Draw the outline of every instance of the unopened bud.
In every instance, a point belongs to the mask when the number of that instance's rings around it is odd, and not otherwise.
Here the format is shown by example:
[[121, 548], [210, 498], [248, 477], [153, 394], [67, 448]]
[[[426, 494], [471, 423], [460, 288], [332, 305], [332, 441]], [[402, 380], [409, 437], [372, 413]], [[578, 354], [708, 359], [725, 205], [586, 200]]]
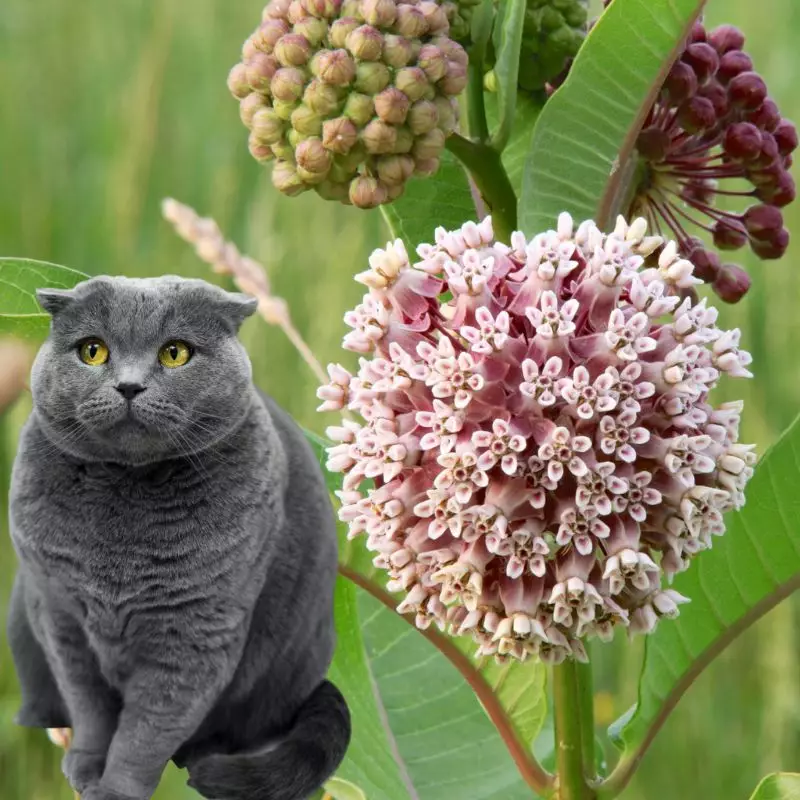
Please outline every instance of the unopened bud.
[[273, 100], [272, 107], [280, 118], [286, 121], [289, 121], [294, 110], [298, 107], [299, 103], [298, 101], [285, 102], [278, 100]]
[[410, 156], [406, 155], [389, 155], [377, 158], [377, 172], [379, 179], [389, 187], [390, 186], [404, 183], [413, 175], [415, 167], [414, 159]]
[[240, 116], [243, 122], [248, 128], [251, 126], [253, 117], [258, 110], [266, 107], [266, 100], [264, 96], [256, 92], [252, 92], [240, 101]]
[[735, 264], [725, 264], [719, 271], [712, 285], [713, 289], [720, 298], [727, 302], [732, 303], [738, 302], [749, 289], [751, 282], [749, 275], [742, 268]]
[[302, 0], [292, 0], [289, 5], [286, 15], [290, 23], [293, 25], [309, 16], [303, 3]]
[[290, 32], [290, 27], [284, 20], [279, 19], [270, 18], [263, 22], [254, 35], [254, 40], [257, 48], [267, 53], [272, 53], [276, 44], [282, 37]]
[[349, 53], [343, 49], [319, 51], [312, 60], [312, 72], [326, 83], [336, 86], [347, 86], [355, 79], [356, 65]]
[[445, 77], [438, 82], [439, 88], [447, 94], [455, 96], [461, 93], [467, 85], [467, 67], [457, 62], [449, 61], [447, 64]]
[[678, 105], [686, 101], [696, 93], [698, 86], [698, 79], [693, 69], [687, 64], [681, 61], [677, 61], [673, 66], [665, 81], [664, 88], [672, 104]]
[[250, 36], [243, 44], [241, 53], [243, 62], [248, 61], [256, 55], [259, 51], [259, 49], [253, 36]]
[[228, 88], [232, 95], [238, 99], [242, 99], [248, 95], [251, 90], [247, 76], [247, 67], [242, 63], [238, 63], [230, 71], [227, 82]]
[[458, 121], [458, 108], [456, 98], [440, 97], [433, 99], [439, 115], [438, 126], [448, 135], [456, 128]]
[[395, 77], [395, 86], [399, 89], [413, 102], [422, 99], [429, 89], [429, 83], [424, 71], [419, 67], [404, 67], [397, 71]]
[[715, 49], [710, 45], [704, 42], [697, 42], [689, 44], [681, 56], [681, 60], [688, 64], [694, 71], [700, 83], [705, 83], [711, 76], [715, 74], [719, 65], [719, 57]]
[[282, 137], [285, 127], [285, 123], [278, 115], [273, 108], [265, 108], [258, 109], [252, 119], [252, 132], [256, 140], [268, 145], [277, 143]]
[[323, 142], [318, 138], [312, 137], [305, 140], [298, 145], [295, 156], [298, 167], [301, 167], [308, 172], [316, 174], [327, 174], [332, 162], [332, 154], [324, 147]]
[[719, 80], [723, 82], [729, 82], [733, 77], [744, 72], [752, 71], [753, 67], [752, 59], [745, 53], [737, 50], [729, 52], [721, 57], [716, 75]]
[[756, 205], [748, 208], [743, 215], [743, 221], [749, 235], [755, 239], [762, 240], [770, 240], [776, 232], [783, 228], [783, 215], [779, 209], [771, 205]]
[[446, 35], [449, 31], [450, 26], [445, 11], [439, 3], [428, 0], [423, 0], [417, 6], [422, 13], [428, 25], [428, 33], [433, 36], [442, 35]]
[[455, 62], [466, 68], [469, 63], [469, 59], [465, 50], [461, 45], [445, 36], [438, 36], [432, 40], [432, 44], [440, 48], [445, 54], [448, 60]]
[[776, 103], [768, 97], [760, 106], [747, 112], [746, 116], [748, 120], [764, 131], [771, 132], [775, 130], [781, 121], [781, 115]]
[[744, 246], [748, 240], [747, 232], [743, 224], [737, 220], [729, 218], [718, 220], [713, 227], [713, 240], [716, 247], [722, 250], [735, 250]]
[[428, 23], [423, 14], [418, 7], [408, 4], [398, 5], [397, 13], [397, 17], [394, 28], [399, 34], [410, 39], [418, 39], [425, 35], [428, 31], [429, 27]]
[[283, 66], [302, 66], [307, 62], [311, 54], [311, 45], [302, 34], [292, 33], [284, 36], [276, 43], [274, 51], [275, 56]]
[[759, 240], [753, 239], [750, 244], [752, 250], [761, 260], [772, 260], [781, 258], [785, 253], [788, 247], [790, 239], [789, 232], [784, 228], [772, 234], [769, 239], [763, 240]]
[[303, 5], [309, 15], [322, 19], [330, 18], [338, 14], [341, 6], [341, 0], [302, 0]]
[[404, 124], [409, 110], [410, 102], [407, 96], [401, 91], [394, 87], [388, 87], [379, 93], [374, 100], [376, 113], [380, 119], [387, 123], [396, 124]]
[[391, 202], [399, 198], [404, 192], [406, 187], [406, 183], [397, 183], [399, 184], [387, 185], [385, 186], [387, 197], [387, 202]]
[[361, 5], [362, 0], [343, 0], [340, 9], [340, 18], [351, 17], [360, 20], [362, 19]]
[[366, 125], [361, 134], [361, 139], [368, 153], [375, 155], [391, 153], [394, 149], [397, 135], [395, 128], [379, 119], [374, 119]]
[[309, 136], [317, 136], [321, 135], [323, 118], [306, 105], [301, 104], [291, 113], [291, 123], [293, 128], [302, 134]]
[[739, 29], [731, 25], [721, 25], [709, 33], [708, 37], [708, 41], [720, 54], [724, 54], [732, 50], [740, 50], [744, 44], [745, 40], [744, 36]]
[[299, 69], [295, 67], [282, 67], [275, 72], [270, 83], [271, 93], [275, 99], [285, 102], [292, 102], [297, 100], [302, 96], [306, 81], [304, 73]]
[[784, 156], [790, 155], [798, 146], [798, 134], [795, 125], [788, 120], [783, 119], [774, 130], [773, 135], [778, 146], [779, 153]]
[[315, 77], [308, 85], [305, 90], [302, 101], [314, 111], [324, 117], [336, 112], [343, 103], [340, 97], [340, 89], [325, 83]]
[[425, 134], [416, 138], [412, 151], [415, 158], [421, 160], [426, 160], [438, 158], [445, 146], [445, 135], [439, 128], [435, 128]]
[[351, 202], [356, 206], [363, 209], [369, 209], [374, 208], [384, 203], [389, 198], [386, 189], [380, 181], [373, 177], [369, 176], [358, 176], [351, 181], [349, 189], [349, 197]]
[[411, 152], [415, 139], [414, 135], [408, 127], [404, 126], [395, 126], [396, 140], [393, 152], [397, 154], [405, 154]]
[[738, 122], [730, 125], [726, 130], [723, 145], [725, 153], [733, 159], [749, 161], [758, 157], [761, 151], [762, 143], [762, 133], [754, 124], [747, 122]]
[[375, 95], [382, 91], [391, 82], [391, 74], [388, 68], [384, 64], [377, 62], [362, 62], [357, 65], [356, 72], [356, 77], [354, 85], [357, 91], [371, 95]]
[[767, 186], [757, 187], [757, 197], [761, 200], [781, 208], [794, 201], [796, 194], [796, 188], [794, 179], [788, 171], [783, 170], [775, 182]]
[[337, 117], [339, 118], [324, 121], [322, 129], [322, 142], [325, 147], [332, 152], [344, 154], [350, 151], [356, 143], [358, 139], [358, 130], [351, 120], [345, 117]]
[[361, 4], [361, 13], [367, 23], [378, 28], [388, 28], [394, 23], [397, 15], [397, 6], [394, 0], [364, 0]]
[[734, 77], [728, 85], [728, 91], [731, 102], [736, 106], [745, 110], [755, 109], [765, 100], [767, 93], [767, 87], [762, 78], [756, 72], [743, 72]]
[[440, 164], [440, 160], [437, 158], [431, 158], [429, 159], [419, 159], [415, 160], [415, 175], [421, 177], [427, 177], [433, 175], [438, 171]]
[[439, 120], [439, 115], [436, 103], [428, 100], [420, 100], [413, 104], [409, 110], [406, 121], [409, 128], [414, 135], [418, 135], [426, 133], [436, 127]]
[[337, 182], [349, 182], [355, 175], [361, 165], [367, 157], [366, 148], [358, 141], [347, 154], [335, 154], [329, 178]]
[[438, 46], [427, 44], [421, 47], [417, 60], [417, 64], [424, 72], [427, 77], [432, 83], [441, 80], [447, 73], [447, 59], [444, 53]]
[[277, 161], [272, 172], [272, 183], [280, 192], [289, 196], [295, 196], [308, 189], [298, 174], [293, 164], [287, 161]]
[[263, 10], [262, 15], [262, 21], [266, 22], [271, 19], [282, 19], [286, 17], [291, 1], [292, 0], [271, 0]]
[[392, 34], [384, 36], [383, 55], [383, 62], [389, 66], [398, 69], [407, 65], [413, 57], [413, 47], [411, 42], [407, 38]]
[[263, 142], [252, 133], [248, 136], [248, 148], [251, 155], [260, 163], [265, 163], [271, 160], [275, 157], [270, 145]]
[[708, 99], [696, 95], [691, 98], [679, 108], [678, 119], [685, 130], [692, 133], [697, 133], [712, 128], [716, 121], [716, 114], [712, 103]]
[[349, 94], [346, 100], [343, 115], [352, 120], [359, 127], [364, 127], [374, 115], [374, 102], [371, 96], [356, 92]]
[[247, 80], [253, 91], [257, 91], [263, 93], [269, 93], [271, 85], [271, 80], [278, 70], [280, 65], [274, 56], [259, 52], [249, 60], [246, 66], [246, 72]]
[[354, 57], [363, 61], [378, 61], [381, 57], [383, 46], [383, 38], [380, 32], [375, 28], [369, 25], [362, 25], [348, 34], [346, 41], [346, 47]]
[[314, 49], [320, 47], [328, 34], [329, 28], [325, 21], [313, 17], [309, 17], [295, 24], [294, 28], [294, 32], [303, 36]]
[[345, 48], [347, 38], [350, 33], [358, 28], [362, 24], [354, 17], [353, 16], [342, 17], [334, 21], [330, 27], [328, 35], [331, 46], [338, 49]]

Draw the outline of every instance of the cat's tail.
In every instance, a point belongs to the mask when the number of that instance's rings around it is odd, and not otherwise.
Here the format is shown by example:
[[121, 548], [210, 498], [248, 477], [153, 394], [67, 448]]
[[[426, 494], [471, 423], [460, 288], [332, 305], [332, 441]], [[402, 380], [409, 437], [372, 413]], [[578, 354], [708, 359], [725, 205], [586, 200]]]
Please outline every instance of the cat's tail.
[[208, 755], [188, 764], [189, 784], [205, 797], [217, 800], [302, 800], [318, 789], [336, 769], [344, 757], [351, 735], [350, 715], [344, 698], [333, 684], [325, 680], [312, 693], [300, 709], [293, 726], [278, 746], [244, 753]]

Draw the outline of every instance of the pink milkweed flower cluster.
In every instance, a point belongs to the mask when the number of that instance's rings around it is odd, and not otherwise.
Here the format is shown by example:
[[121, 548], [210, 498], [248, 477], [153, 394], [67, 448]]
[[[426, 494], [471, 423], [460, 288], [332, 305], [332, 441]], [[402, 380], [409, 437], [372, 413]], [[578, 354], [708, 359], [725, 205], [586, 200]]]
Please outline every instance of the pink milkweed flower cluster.
[[586, 656], [582, 640], [593, 635], [607, 641], [618, 624], [634, 632], [651, 632], [661, 616], [673, 617], [686, 599], [668, 587], [670, 579], [724, 532], [723, 513], [742, 505], [755, 458], [752, 446], [737, 443], [742, 403], [710, 404], [709, 393], [723, 374], [749, 378], [750, 355], [739, 348], [740, 331], [718, 329], [716, 308], [684, 291], [696, 284], [692, 263], [678, 256], [675, 244], [647, 234], [645, 220], [619, 221], [608, 236], [589, 220], [575, 227], [569, 214], [560, 215], [557, 228], [528, 239], [518, 231], [507, 244], [495, 241], [490, 218], [451, 232], [437, 228], [434, 245], [421, 245], [413, 264], [400, 240], [372, 253], [369, 270], [356, 277], [370, 288], [359, 306], [346, 314], [345, 348], [362, 354], [356, 376], [339, 365], [329, 366], [330, 383], [319, 390], [323, 410], [349, 409], [364, 418], [330, 428], [329, 470], [343, 473], [340, 516], [352, 537], [364, 534], [376, 566], [389, 572], [388, 588], [403, 595], [397, 611], [415, 615], [416, 624], [474, 636], [481, 654], [556, 662]]

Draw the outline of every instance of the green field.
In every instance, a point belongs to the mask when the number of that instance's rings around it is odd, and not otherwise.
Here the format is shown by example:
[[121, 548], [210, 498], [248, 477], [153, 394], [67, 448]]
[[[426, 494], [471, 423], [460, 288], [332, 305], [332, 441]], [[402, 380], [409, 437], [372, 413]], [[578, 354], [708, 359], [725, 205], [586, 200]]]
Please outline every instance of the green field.
[[[363, 293], [351, 276], [365, 267], [368, 252], [386, 239], [380, 214], [347, 208], [309, 196], [290, 200], [276, 195], [265, 171], [248, 156], [245, 131], [225, 86], [226, 71], [238, 58], [239, 46], [259, 18], [260, 3], [217, 0], [3, 0], [0, 10], [0, 253], [56, 261], [93, 274], [209, 276], [206, 268], [160, 218], [160, 198], [171, 195], [216, 218], [231, 239], [268, 266], [276, 293], [288, 300], [297, 325], [321, 360], [354, 361], [339, 350], [343, 314]], [[795, 633], [800, 606], [796, 600], [784, 603], [727, 650], [688, 693], [649, 753], [625, 800], [745, 799], [763, 773], [780, 768], [800, 771], [800, 643]], [[757, 442], [761, 453], [800, 410], [800, 248], [794, 244], [780, 263], [748, 263], [755, 283], [741, 306], [723, 310], [725, 324], [742, 326], [744, 343], [754, 355], [755, 380], [724, 387], [721, 392], [747, 400], [742, 440]], [[799, 121], [800, 5], [796, 0], [710, 0], [709, 20], [733, 22], [746, 30], [749, 50], [785, 116]], [[10, 723], [16, 707], [15, 680], [4, 640], [0, 642], [0, 800], [69, 800], [72, 796], [59, 772], [59, 755], [41, 732], [25, 732]], [[319, 431], [334, 420], [315, 415], [315, 380], [279, 331], [254, 318], [242, 330], [259, 382], [305, 425]], [[595, 647], [599, 723], [607, 724], [634, 701], [641, 643], [630, 648], [622, 635], [612, 647]], [[26, 395], [0, 422], [0, 518], [4, 526], [6, 488], [18, 430], [30, 403]], [[0, 614], [3, 618], [14, 567], [14, 555], [4, 529], [0, 531]], [[194, 797], [172, 773], [157, 796], [161, 800]], [[800, 204], [789, 210], [789, 228], [800, 238]]]

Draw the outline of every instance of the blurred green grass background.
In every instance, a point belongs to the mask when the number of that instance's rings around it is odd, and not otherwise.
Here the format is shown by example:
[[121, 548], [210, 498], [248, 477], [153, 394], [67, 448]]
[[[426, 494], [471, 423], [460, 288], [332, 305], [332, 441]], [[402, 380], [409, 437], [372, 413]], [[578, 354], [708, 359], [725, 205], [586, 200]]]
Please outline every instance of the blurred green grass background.
[[[321, 361], [341, 360], [342, 313], [356, 302], [362, 292], [351, 276], [364, 267], [367, 254], [387, 237], [380, 217], [306, 196], [291, 201], [275, 195], [266, 172], [250, 158], [236, 106], [225, 89], [226, 70], [237, 60], [240, 43], [258, 21], [261, 3], [218, 0], [36, 0], [2, 0], [0, 18], [0, 253], [50, 260], [96, 274], [209, 276], [206, 269], [160, 218], [160, 198], [171, 195], [214, 217], [243, 250], [268, 264], [276, 293], [289, 301], [297, 325]], [[796, 600], [784, 603], [728, 649], [690, 690], [654, 744], [632, 786], [625, 793], [626, 800], [745, 799], [764, 773], [778, 768], [800, 770], [800, 698]], [[800, 410], [800, 275], [794, 264], [800, 249], [794, 244], [780, 263], [749, 263], [755, 286], [741, 306], [724, 309], [724, 323], [741, 326], [755, 360], [756, 380], [724, 387], [721, 395], [747, 399], [743, 440], [757, 442], [761, 453]], [[747, 33], [747, 47], [785, 115], [800, 121], [800, 96], [795, 89], [800, 62], [800, 5], [794, 0], [711, 0], [707, 20], [738, 24]], [[0, 643], [0, 797], [4, 800], [68, 800], [72, 797], [59, 771], [59, 754], [41, 732], [15, 728], [16, 684], [4, 638]], [[308, 427], [320, 430], [329, 422], [314, 413], [315, 380], [279, 331], [253, 319], [243, 329], [259, 383]], [[598, 722], [607, 724], [634, 702], [641, 645], [628, 646], [621, 636], [612, 647], [595, 648]], [[5, 529], [7, 481], [18, 429], [29, 409], [25, 396], [0, 422], [0, 613], [3, 618], [15, 562]], [[161, 800], [197, 797], [183, 787], [183, 776], [171, 771], [157, 796]], [[789, 228], [800, 236], [800, 206], [788, 210]]]

